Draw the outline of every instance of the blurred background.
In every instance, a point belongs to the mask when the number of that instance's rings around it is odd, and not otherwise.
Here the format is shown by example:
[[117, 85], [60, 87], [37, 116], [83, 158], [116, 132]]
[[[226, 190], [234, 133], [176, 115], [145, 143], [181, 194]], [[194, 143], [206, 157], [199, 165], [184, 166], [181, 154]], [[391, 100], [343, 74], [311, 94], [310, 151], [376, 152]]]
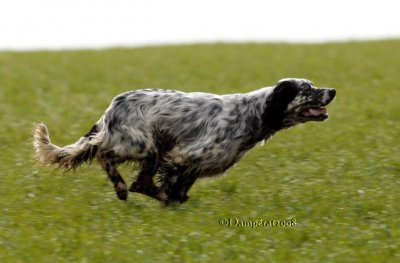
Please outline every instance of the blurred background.
[[164, 1], [158, 0], [135, 1], [125, 0], [101, 0], [97, 1], [79, 0], [42, 0], [37, 1], [15, 0], [0, 2], [0, 49], [53, 49], [76, 48], [95, 48], [157, 44], [230, 41], [271, 41], [316, 42], [400, 37], [399, 1], [393, 0], [369, 0], [365, 1], [345, 0], [328, 0], [324, 1], [312, 0], [297, 1], [291, 0], [272, 1], [254, 0], [238, 1], [220, 0], [216, 1], [210, 0], [195, 1], [175, 0]]
[[[400, 1], [304, 0], [245, 1], [209, 0], [196, 1], [58, 0], [2, 0], [0, 7], [0, 262], [186, 262], [400, 262], [400, 120], [400, 78]], [[32, 138], [33, 123], [47, 123], [53, 143], [62, 146], [73, 143], [90, 130], [116, 95], [129, 90], [156, 87], [221, 94], [247, 92], [269, 85], [284, 77], [310, 78], [317, 86], [337, 88], [337, 98], [328, 108], [331, 118], [323, 123], [309, 123], [279, 132], [264, 146], [252, 150], [224, 176], [198, 181], [189, 192], [190, 200], [179, 207], [168, 207], [139, 194], [130, 194], [127, 202], [119, 202], [106, 175], [97, 164], [83, 166], [75, 173], [64, 173], [59, 170], [38, 166], [33, 159]], [[264, 227], [220, 226], [221, 219], [251, 221], [296, 220], [296, 225], [289, 227]], [[128, 184], [135, 180], [138, 172], [129, 162], [118, 168]]]

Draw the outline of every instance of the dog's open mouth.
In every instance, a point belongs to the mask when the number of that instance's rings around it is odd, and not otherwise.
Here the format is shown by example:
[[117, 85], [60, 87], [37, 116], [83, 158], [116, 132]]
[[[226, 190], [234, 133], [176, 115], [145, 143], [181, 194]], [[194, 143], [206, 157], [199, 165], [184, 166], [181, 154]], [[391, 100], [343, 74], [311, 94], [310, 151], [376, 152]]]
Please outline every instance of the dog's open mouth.
[[313, 108], [308, 108], [302, 111], [301, 115], [306, 118], [319, 120], [323, 120], [327, 118], [328, 118], [328, 113], [326, 108], [324, 107], [311, 107]]

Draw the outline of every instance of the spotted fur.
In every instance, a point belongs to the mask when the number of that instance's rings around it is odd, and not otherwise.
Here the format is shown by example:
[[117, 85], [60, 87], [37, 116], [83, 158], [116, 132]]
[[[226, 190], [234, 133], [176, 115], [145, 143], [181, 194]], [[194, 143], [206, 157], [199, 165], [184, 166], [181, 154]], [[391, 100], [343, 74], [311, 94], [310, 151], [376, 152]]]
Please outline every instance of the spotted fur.
[[[325, 107], [335, 96], [335, 89], [317, 89], [310, 81], [303, 79], [283, 79], [273, 86], [242, 94], [218, 95], [198, 92], [188, 93], [173, 90], [151, 89], [136, 90], [123, 93], [115, 97], [108, 108], [100, 119], [87, 134], [74, 144], [63, 147], [58, 147], [51, 143], [46, 126], [41, 123], [36, 126], [34, 138], [34, 146], [37, 158], [40, 163], [48, 165], [56, 165], [67, 170], [76, 168], [84, 162], [90, 162], [96, 157], [113, 184], [118, 198], [125, 201], [129, 193], [126, 184], [117, 169], [117, 165], [129, 160], [139, 163], [141, 170], [136, 181], [130, 186], [129, 191], [142, 193], [167, 203], [184, 202], [188, 199], [187, 193], [197, 178], [212, 176], [223, 173], [238, 161], [245, 153], [259, 142], [267, 140], [277, 131], [311, 120], [317, 121], [326, 119]], [[153, 178], [158, 173], [160, 177], [160, 185], [156, 185]]]

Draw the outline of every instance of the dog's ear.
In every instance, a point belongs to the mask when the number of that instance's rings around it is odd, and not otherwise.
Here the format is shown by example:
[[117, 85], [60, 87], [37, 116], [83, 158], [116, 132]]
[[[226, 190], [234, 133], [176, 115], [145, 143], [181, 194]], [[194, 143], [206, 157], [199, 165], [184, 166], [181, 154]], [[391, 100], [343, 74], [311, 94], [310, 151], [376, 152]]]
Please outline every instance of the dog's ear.
[[274, 88], [272, 93], [267, 99], [266, 104], [265, 111], [263, 115], [263, 126], [273, 129], [280, 129], [282, 125], [284, 117], [284, 113], [287, 108], [288, 104], [298, 95], [300, 89], [299, 88], [298, 83], [292, 80], [283, 80], [278, 82]]
[[282, 80], [277, 83], [277, 84], [272, 93], [273, 101], [279, 102], [283, 105], [287, 106], [298, 94], [300, 90], [299, 84], [296, 81], [292, 80]]

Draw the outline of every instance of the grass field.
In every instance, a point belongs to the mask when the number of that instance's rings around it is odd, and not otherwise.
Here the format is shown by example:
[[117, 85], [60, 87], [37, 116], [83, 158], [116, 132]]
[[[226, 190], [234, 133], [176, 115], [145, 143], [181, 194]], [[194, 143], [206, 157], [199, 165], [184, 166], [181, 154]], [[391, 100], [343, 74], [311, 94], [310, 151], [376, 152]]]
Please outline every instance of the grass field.
[[[0, 52], [0, 262], [319, 262], [400, 262], [400, 40], [374, 42], [308, 45], [268, 44], [217, 44], [86, 51], [35, 52]], [[312, 79], [316, 85], [337, 88], [337, 98], [329, 107], [331, 118], [325, 123], [311, 123], [278, 133], [265, 145], [254, 149], [223, 177], [199, 181], [190, 192], [191, 199], [180, 207], [165, 207], [147, 197], [131, 194], [127, 202], [119, 201], [99, 165], [84, 166], [74, 174], [65, 174], [60, 171], [35, 166], [32, 160], [31, 136], [34, 121], [47, 123], [54, 143], [64, 145], [74, 142], [89, 130], [108, 106], [112, 97], [126, 90], [153, 87], [220, 93], [245, 92], [269, 85], [284, 77], [302, 77]], [[252, 226], [234, 225], [237, 220], [293, 220], [295, 226]], [[130, 166], [122, 166], [122, 173], [130, 184], [136, 172]], [[221, 218], [230, 220], [232, 226], [220, 226]]]

